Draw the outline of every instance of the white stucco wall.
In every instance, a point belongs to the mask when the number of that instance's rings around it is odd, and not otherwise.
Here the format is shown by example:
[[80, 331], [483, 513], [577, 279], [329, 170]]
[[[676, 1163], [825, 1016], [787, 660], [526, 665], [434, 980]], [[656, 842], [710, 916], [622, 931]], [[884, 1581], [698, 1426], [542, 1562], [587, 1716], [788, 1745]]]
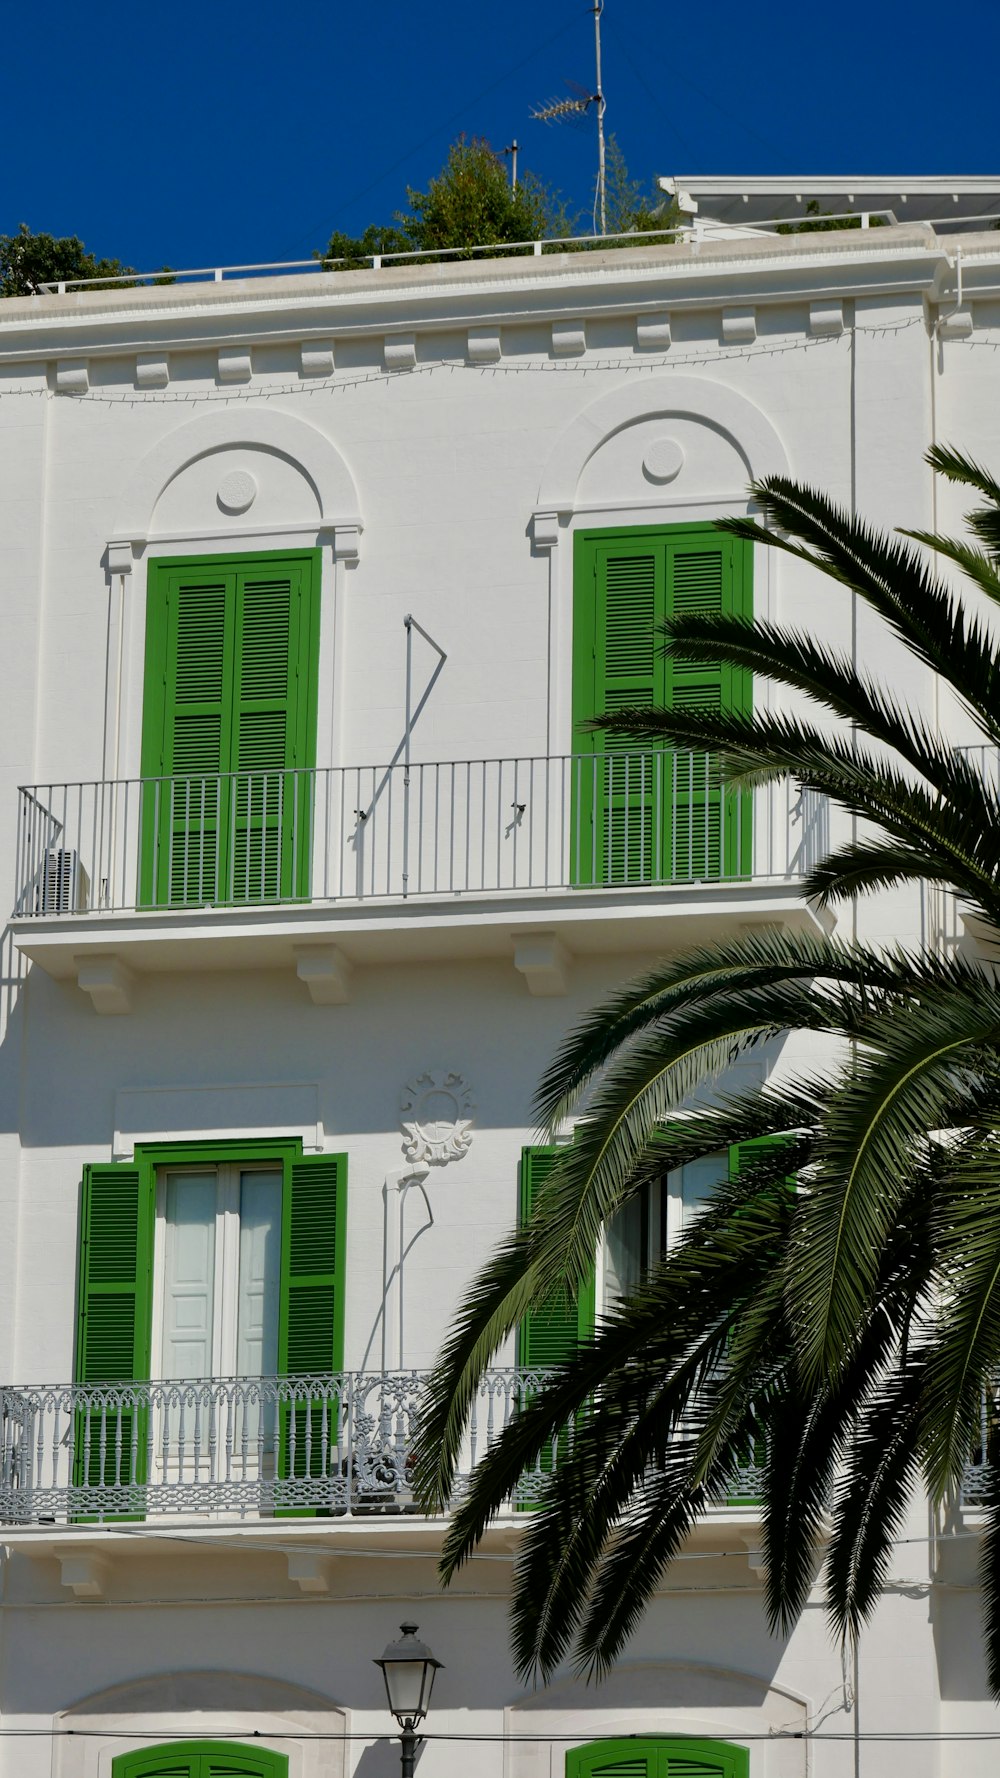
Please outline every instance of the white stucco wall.
[[[746, 509], [747, 477], [782, 469], [886, 525], [956, 522], [962, 503], [935, 488], [922, 453], [936, 437], [997, 463], [995, 244], [981, 244], [973, 335], [937, 340], [934, 289], [942, 258], [921, 230], [892, 230], [861, 250], [839, 238], [745, 250], [645, 250], [588, 260], [309, 280], [16, 302], [0, 313], [0, 513], [7, 676], [0, 726], [0, 893], [14, 901], [16, 785], [138, 775], [147, 563], [156, 556], [319, 545], [323, 550], [318, 765], [372, 765], [392, 758], [404, 731], [404, 617], [411, 612], [449, 656], [412, 736], [416, 762], [570, 751], [572, 533], [601, 524], [692, 522]], [[670, 1572], [620, 1671], [603, 1686], [524, 1691], [510, 1670], [504, 1602], [515, 1524], [440, 1599], [425, 1533], [314, 1526], [309, 1535], [329, 1559], [326, 1590], [301, 1593], [285, 1559], [303, 1526], [185, 1541], [50, 1527], [9, 1535], [0, 1618], [0, 1730], [92, 1725], [91, 1736], [0, 1740], [0, 1774], [103, 1778], [138, 1718], [174, 1733], [288, 1731], [293, 1773], [390, 1774], [397, 1752], [362, 1740], [311, 1742], [308, 1731], [386, 1733], [372, 1656], [411, 1610], [444, 1662], [433, 1729], [544, 1739], [430, 1744], [420, 1761], [427, 1778], [474, 1770], [514, 1778], [558, 1778], [566, 1740], [610, 1732], [689, 1732], [748, 1738], [753, 1778], [978, 1774], [991, 1768], [989, 1746], [853, 1744], [853, 1733], [992, 1729], [967, 1578], [934, 1587], [926, 1510], [915, 1502], [889, 1592], [862, 1644], [853, 1706], [817, 1599], [787, 1640], [767, 1635], [751, 1531], [720, 1520]], [[246, 1135], [292, 1130], [350, 1158], [346, 1362], [357, 1369], [383, 1362], [384, 1180], [401, 1165], [399, 1093], [424, 1068], [457, 1069], [477, 1102], [471, 1149], [425, 1181], [433, 1224], [418, 1193], [408, 1195], [402, 1329], [394, 1302], [387, 1362], [428, 1366], [470, 1275], [515, 1217], [518, 1154], [532, 1135], [532, 1089], [563, 1034], [600, 996], [693, 928], [648, 940], [623, 899], [620, 913], [570, 961], [567, 994], [536, 999], [513, 966], [514, 940], [442, 934], [413, 948], [414, 918], [389, 912], [342, 1005], [314, 1005], [290, 966], [222, 967], [210, 948], [166, 971], [137, 966], [128, 1016], [99, 1018], [69, 969], [55, 979], [5, 936], [0, 1085], [0, 1379], [56, 1383], [72, 1376], [80, 1167], [111, 1156], [118, 1135], [214, 1135], [238, 1118]], [[866, 613], [787, 557], [755, 564], [756, 608], [851, 652], [874, 678], [897, 684], [901, 653]], [[900, 893], [842, 918], [872, 939], [919, 938], [925, 910]], [[101, 1555], [101, 1598], [74, 1597], [60, 1581], [60, 1561], [85, 1545]], [[216, 489], [232, 471], [251, 471], [259, 493], [242, 518], [219, 510]], [[684, 467], [671, 483], [652, 482], [643, 459], [665, 437], [682, 446]], [[909, 664], [907, 698], [934, 716], [931, 685]], [[812, 307], [841, 302], [841, 331], [818, 331]], [[303, 353], [332, 343], [329, 374], [305, 374]], [[671, 339], [650, 348], [639, 326], [668, 313]], [[246, 380], [226, 382], [219, 352], [247, 356]], [[434, 656], [415, 640], [415, 688], [427, 683]], [[733, 340], [732, 307], [754, 314], [754, 335]], [[773, 1738], [788, 1726], [841, 1739]], [[487, 363], [469, 328], [498, 341]], [[152, 384], [145, 360], [169, 367]]]

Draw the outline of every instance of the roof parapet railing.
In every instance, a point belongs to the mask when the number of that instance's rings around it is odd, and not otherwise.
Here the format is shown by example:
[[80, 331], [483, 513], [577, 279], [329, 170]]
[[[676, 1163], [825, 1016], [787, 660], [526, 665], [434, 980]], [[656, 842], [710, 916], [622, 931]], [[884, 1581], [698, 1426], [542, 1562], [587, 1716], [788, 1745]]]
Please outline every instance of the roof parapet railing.
[[[200, 280], [222, 283], [228, 278], [296, 272], [316, 273], [340, 269], [376, 271], [410, 263], [436, 263], [482, 256], [505, 257], [517, 254], [538, 257], [548, 254], [605, 247], [622, 242], [637, 246], [693, 238], [744, 238], [755, 233], [789, 235], [840, 232], [833, 225], [843, 222], [845, 229], [901, 224], [893, 209], [853, 210], [791, 219], [786, 216], [749, 221], [725, 220], [704, 215], [661, 229], [623, 231], [615, 234], [544, 237], [532, 240], [495, 242], [450, 248], [405, 250], [348, 257], [248, 263], [194, 268], [161, 268], [147, 272], [129, 272], [111, 276], [40, 282], [36, 294], [59, 295], [78, 290], [164, 285]], [[981, 223], [1000, 229], [1000, 215], [995, 211], [973, 216], [945, 216], [915, 221], [911, 226], [956, 231]]]

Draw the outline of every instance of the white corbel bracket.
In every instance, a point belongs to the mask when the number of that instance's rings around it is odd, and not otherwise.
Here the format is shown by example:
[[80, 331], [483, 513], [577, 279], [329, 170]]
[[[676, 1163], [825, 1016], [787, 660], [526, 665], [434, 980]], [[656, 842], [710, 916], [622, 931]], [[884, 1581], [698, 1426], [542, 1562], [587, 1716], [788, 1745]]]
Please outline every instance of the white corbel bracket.
[[586, 351], [586, 338], [585, 325], [582, 320], [574, 321], [555, 322], [552, 324], [551, 345], [552, 354], [557, 357], [580, 356]]
[[731, 307], [722, 310], [722, 339], [725, 344], [751, 343], [756, 339], [757, 331], [755, 310], [751, 307]]
[[532, 540], [535, 549], [539, 551], [553, 549], [558, 546], [560, 534], [560, 520], [558, 512], [538, 511], [532, 517]]
[[252, 360], [249, 348], [236, 348], [227, 347], [219, 349], [217, 361], [217, 379], [220, 384], [236, 384], [250, 382], [252, 375]]
[[501, 357], [501, 338], [498, 326], [469, 328], [467, 336], [467, 348], [466, 353], [468, 362], [472, 364], [489, 364], [498, 362]]
[[811, 334], [817, 337], [833, 337], [842, 335], [845, 330], [843, 304], [841, 300], [823, 300], [811, 304], [809, 310], [809, 326]]
[[333, 341], [316, 341], [302, 342], [300, 350], [300, 369], [302, 377], [330, 377], [334, 370], [334, 352]]
[[301, 1592], [308, 1595], [330, 1594], [332, 1587], [333, 1570], [335, 1559], [329, 1555], [311, 1550], [288, 1550], [287, 1555], [288, 1580], [297, 1584]]
[[89, 388], [89, 366], [87, 360], [69, 359], [56, 360], [55, 383], [57, 393], [67, 395], [85, 395]]
[[154, 353], [137, 353], [135, 380], [136, 387], [143, 389], [153, 389], [166, 388], [169, 384], [170, 379], [169, 358], [163, 351]]
[[114, 955], [98, 955], [74, 958], [79, 989], [90, 995], [95, 1011], [101, 1015], [112, 1016], [128, 1014], [132, 1010], [131, 995], [134, 979], [132, 971]]
[[529, 993], [534, 997], [563, 997], [568, 991], [568, 973], [571, 960], [569, 952], [555, 934], [550, 932], [535, 932], [515, 936], [514, 967], [524, 977]]
[[80, 1598], [101, 1598], [105, 1596], [108, 1572], [107, 1565], [99, 1556], [92, 1554], [60, 1556], [61, 1584]]
[[356, 562], [360, 555], [360, 540], [363, 527], [360, 521], [338, 525], [333, 526], [333, 542], [332, 551], [334, 560]]
[[665, 350], [671, 346], [671, 322], [669, 312], [643, 314], [636, 319], [635, 342], [637, 350], [654, 351]]
[[405, 371], [414, 369], [416, 364], [416, 340], [414, 332], [385, 335], [383, 342], [383, 358], [384, 366], [387, 371]]
[[108, 541], [106, 552], [107, 569], [111, 575], [124, 575], [131, 574], [133, 568], [134, 554], [132, 541]]
[[342, 1005], [350, 1002], [350, 979], [353, 969], [351, 961], [336, 945], [307, 945], [295, 947], [297, 977], [305, 984], [314, 1005]]

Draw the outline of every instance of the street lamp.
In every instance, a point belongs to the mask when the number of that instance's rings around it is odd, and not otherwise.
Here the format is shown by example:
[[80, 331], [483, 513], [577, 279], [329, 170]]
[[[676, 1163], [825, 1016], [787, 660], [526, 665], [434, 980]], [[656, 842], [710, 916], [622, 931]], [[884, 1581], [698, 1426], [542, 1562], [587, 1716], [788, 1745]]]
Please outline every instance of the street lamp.
[[375, 1663], [380, 1666], [385, 1683], [389, 1709], [401, 1728], [401, 1778], [413, 1778], [417, 1736], [414, 1729], [427, 1713], [436, 1672], [443, 1664], [436, 1659], [427, 1645], [417, 1639], [417, 1624], [405, 1623], [400, 1626], [401, 1639], [389, 1644]]

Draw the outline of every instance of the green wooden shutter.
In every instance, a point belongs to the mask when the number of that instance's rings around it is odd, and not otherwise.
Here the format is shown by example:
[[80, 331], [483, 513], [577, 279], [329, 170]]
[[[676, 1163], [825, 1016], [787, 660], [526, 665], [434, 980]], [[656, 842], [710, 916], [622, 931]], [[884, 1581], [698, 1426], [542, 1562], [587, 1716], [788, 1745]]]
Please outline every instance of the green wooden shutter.
[[[521, 1369], [542, 1369], [556, 1366], [565, 1360], [579, 1342], [590, 1337], [594, 1330], [596, 1280], [593, 1272], [574, 1301], [560, 1294], [549, 1305], [530, 1311], [519, 1325], [517, 1343], [517, 1363]], [[535, 1146], [523, 1148], [519, 1176], [519, 1219], [522, 1226], [530, 1216], [539, 1189], [561, 1151], [558, 1147]]]
[[[690, 666], [670, 660], [662, 654], [659, 627], [673, 612], [703, 615], [752, 611], [751, 546], [723, 536], [712, 525], [645, 528], [577, 535], [575, 564], [573, 711], [576, 726], [599, 713], [644, 705], [690, 710], [750, 710], [751, 675], [722, 665]], [[572, 788], [571, 881], [582, 885], [675, 882], [747, 875], [752, 865], [751, 798], [723, 788], [711, 755], [642, 747], [630, 739], [588, 733], [578, 726]]]
[[287, 1778], [288, 1755], [264, 1749], [248, 1748], [238, 1744], [204, 1740], [172, 1743], [120, 1755], [112, 1760], [112, 1778]]
[[[151, 1170], [142, 1164], [118, 1164], [86, 1166], [82, 1186], [78, 1287], [78, 1317], [75, 1374], [77, 1384], [93, 1386], [150, 1379], [151, 1289], [154, 1205]], [[74, 1486], [82, 1490], [141, 1487], [146, 1479], [146, 1438], [148, 1417], [145, 1410], [125, 1405], [105, 1408], [83, 1405], [74, 1418]], [[107, 1503], [81, 1499], [81, 1511]]]
[[[343, 1369], [344, 1299], [346, 1266], [347, 1156], [318, 1155], [286, 1161], [283, 1195], [282, 1244], [278, 1370], [286, 1377], [328, 1376]], [[281, 1481], [318, 1478], [329, 1472], [337, 1436], [335, 1405], [306, 1399], [282, 1411], [279, 1462], [279, 1496]]]
[[729, 1742], [679, 1737], [623, 1737], [596, 1742], [566, 1752], [566, 1778], [749, 1778], [749, 1751]]
[[150, 564], [143, 733], [142, 852], [140, 892], [143, 903], [179, 905], [270, 901], [307, 894], [315, 743], [319, 570], [318, 551], [289, 556], [279, 554]]

